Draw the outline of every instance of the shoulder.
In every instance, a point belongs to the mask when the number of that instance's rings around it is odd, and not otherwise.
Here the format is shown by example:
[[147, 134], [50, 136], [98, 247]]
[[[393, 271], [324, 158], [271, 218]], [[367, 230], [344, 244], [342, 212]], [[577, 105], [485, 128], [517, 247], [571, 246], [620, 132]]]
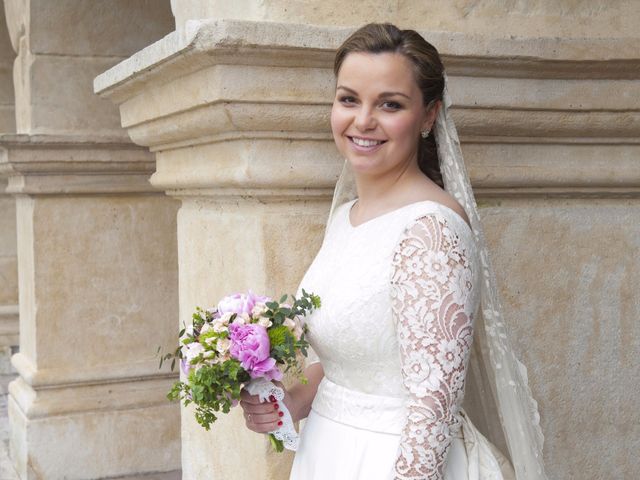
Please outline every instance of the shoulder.
[[429, 251], [474, 258], [477, 254], [477, 248], [474, 234], [471, 228], [459, 212], [441, 203], [429, 201], [417, 204], [405, 220], [404, 228], [396, 242], [395, 256], [420, 255]]

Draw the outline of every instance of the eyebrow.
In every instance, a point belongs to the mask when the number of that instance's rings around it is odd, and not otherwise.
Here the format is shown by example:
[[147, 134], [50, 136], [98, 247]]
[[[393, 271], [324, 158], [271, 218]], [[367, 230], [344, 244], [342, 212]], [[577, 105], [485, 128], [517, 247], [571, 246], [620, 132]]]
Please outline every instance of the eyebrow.
[[[383, 98], [395, 96], [401, 96], [411, 100], [411, 97], [401, 92], [382, 92], [379, 96], [379, 98]], [[337, 89], [341, 89], [346, 90], [346, 91], [357, 95], [357, 92], [354, 90], [344, 86], [339, 85], [338, 84]]]

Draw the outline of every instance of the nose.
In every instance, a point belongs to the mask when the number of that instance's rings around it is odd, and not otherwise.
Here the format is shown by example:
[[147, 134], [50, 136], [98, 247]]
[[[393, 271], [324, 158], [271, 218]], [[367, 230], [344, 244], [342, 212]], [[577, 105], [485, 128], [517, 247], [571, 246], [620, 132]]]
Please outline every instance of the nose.
[[363, 132], [374, 129], [376, 126], [376, 121], [374, 113], [370, 108], [364, 106], [359, 109], [355, 117], [354, 121], [354, 125], [359, 131]]

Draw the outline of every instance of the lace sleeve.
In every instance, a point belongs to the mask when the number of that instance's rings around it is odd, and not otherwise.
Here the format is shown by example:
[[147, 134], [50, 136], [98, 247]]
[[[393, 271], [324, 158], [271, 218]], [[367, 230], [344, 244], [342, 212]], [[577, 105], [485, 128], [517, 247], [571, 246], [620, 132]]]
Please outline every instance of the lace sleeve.
[[460, 428], [458, 415], [464, 392], [464, 380], [473, 336], [474, 294], [475, 284], [470, 256], [474, 253], [473, 245], [465, 244], [464, 238], [458, 235], [443, 215], [429, 214], [414, 221], [407, 227], [394, 252], [392, 264], [391, 285], [392, 312], [399, 343], [403, 382], [408, 394], [407, 415], [394, 468], [393, 479], [442, 479], [451, 437]]

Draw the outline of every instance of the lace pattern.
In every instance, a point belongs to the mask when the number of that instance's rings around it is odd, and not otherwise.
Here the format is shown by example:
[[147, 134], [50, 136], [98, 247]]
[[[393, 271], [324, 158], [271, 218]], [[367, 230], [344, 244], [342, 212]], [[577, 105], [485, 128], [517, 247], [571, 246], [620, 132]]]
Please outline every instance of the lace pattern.
[[452, 435], [457, 435], [460, 426], [459, 413], [464, 393], [464, 382], [473, 336], [473, 319], [478, 303], [476, 250], [470, 232], [458, 233], [451, 222], [440, 213], [421, 216], [407, 227], [393, 255], [391, 275], [391, 292], [392, 312], [400, 353], [403, 382], [408, 394], [406, 421], [402, 432], [393, 479], [442, 479]]

